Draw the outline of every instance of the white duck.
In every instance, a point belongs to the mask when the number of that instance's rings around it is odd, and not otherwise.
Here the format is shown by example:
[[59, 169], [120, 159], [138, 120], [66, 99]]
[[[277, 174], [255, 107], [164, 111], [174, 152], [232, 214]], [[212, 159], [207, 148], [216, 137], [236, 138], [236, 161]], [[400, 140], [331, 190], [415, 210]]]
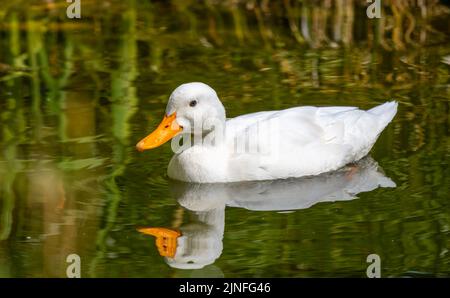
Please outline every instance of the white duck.
[[175, 148], [179, 141], [178, 137], [172, 144], [175, 154], [169, 163], [168, 176], [173, 179], [189, 182], [209, 183], [280, 179], [316, 175], [338, 169], [367, 155], [382, 131], [393, 118], [397, 110], [397, 101], [388, 102], [367, 111], [360, 110], [355, 107], [298, 107], [277, 111], [268, 111], [249, 114], [226, 120], [225, 110], [215, 91], [204, 83], [195, 82], [181, 85], [174, 90], [169, 99], [164, 118], [156, 130], [139, 142], [136, 147], [140, 151], [157, 147], [178, 135], [194, 136], [194, 143], [190, 147], [190, 138], [184, 139], [182, 148]]

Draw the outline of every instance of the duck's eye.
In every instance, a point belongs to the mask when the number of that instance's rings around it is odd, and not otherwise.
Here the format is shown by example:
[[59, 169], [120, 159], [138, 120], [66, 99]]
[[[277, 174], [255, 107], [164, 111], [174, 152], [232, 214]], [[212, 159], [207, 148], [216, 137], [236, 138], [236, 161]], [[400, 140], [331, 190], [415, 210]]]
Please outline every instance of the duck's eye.
[[197, 105], [197, 101], [195, 100], [191, 100], [193, 101], [190, 101], [189, 105], [192, 107], [195, 107]]

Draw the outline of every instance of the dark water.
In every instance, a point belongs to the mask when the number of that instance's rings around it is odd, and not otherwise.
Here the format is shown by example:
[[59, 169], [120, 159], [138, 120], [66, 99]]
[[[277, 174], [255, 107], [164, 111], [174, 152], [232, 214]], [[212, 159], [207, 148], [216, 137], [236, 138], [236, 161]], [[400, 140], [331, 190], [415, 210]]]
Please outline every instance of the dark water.
[[[85, 277], [257, 277], [366, 276], [367, 256], [374, 253], [381, 257], [381, 276], [450, 276], [449, 139], [449, 71], [450, 65], [449, 8], [437, 3], [399, 7], [392, 3], [384, 4], [382, 19], [369, 20], [365, 14], [365, 6], [348, 1], [337, 7], [329, 1], [315, 1], [314, 5], [288, 1], [271, 4], [266, 1], [245, 1], [200, 4], [196, 1], [82, 1], [82, 20], [66, 19], [64, 1], [1, 1], [0, 18], [0, 277], [65, 277], [68, 254], [78, 254], [81, 259], [81, 275]], [[262, 110], [280, 109], [300, 105], [354, 105], [365, 109], [391, 99], [399, 100], [399, 113], [381, 136], [368, 158], [353, 166], [331, 174], [304, 179], [230, 185], [185, 185], [167, 179], [166, 168], [172, 154], [169, 145], [140, 154], [133, 146], [160, 122], [169, 93], [178, 85], [190, 81], [203, 81], [216, 89], [230, 117]], [[137, 230], [144, 227], [165, 227], [181, 232], [175, 258], [164, 259], [159, 253], [153, 237]]]

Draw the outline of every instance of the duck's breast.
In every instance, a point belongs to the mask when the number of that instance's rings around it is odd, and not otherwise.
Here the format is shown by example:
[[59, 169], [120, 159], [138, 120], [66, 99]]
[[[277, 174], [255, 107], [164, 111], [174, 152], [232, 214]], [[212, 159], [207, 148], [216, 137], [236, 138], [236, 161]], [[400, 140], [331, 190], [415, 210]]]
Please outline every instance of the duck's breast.
[[188, 182], [196, 182], [203, 183], [223, 181], [227, 178], [227, 152], [222, 148], [218, 148], [211, 146], [203, 146], [197, 145], [183, 151], [183, 152], [174, 155], [171, 160], [168, 167], [168, 176], [173, 179]]

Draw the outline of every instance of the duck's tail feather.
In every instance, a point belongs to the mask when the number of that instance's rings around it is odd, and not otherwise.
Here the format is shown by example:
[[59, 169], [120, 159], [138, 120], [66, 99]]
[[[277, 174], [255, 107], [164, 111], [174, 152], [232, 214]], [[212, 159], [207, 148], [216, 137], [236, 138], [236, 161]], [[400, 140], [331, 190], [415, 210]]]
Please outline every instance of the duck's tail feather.
[[396, 114], [397, 112], [398, 102], [396, 101], [391, 101], [375, 107], [367, 111], [370, 113], [377, 116], [379, 119], [379, 126], [380, 132], [390, 123]]

